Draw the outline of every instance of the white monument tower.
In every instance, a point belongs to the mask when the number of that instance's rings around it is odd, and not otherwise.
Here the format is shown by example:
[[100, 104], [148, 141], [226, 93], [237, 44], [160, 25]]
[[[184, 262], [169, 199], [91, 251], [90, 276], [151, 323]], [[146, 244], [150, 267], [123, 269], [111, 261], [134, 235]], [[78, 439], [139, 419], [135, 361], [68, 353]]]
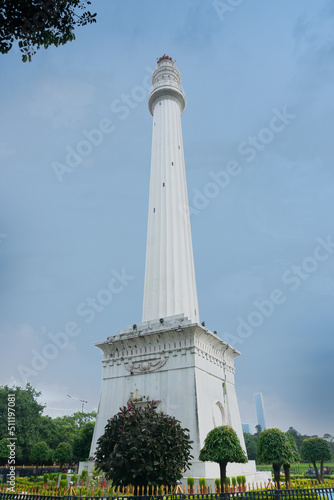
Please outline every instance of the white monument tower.
[[[229, 424], [234, 428], [245, 448], [234, 382], [234, 358], [241, 354], [199, 323], [199, 317], [187, 193], [181, 123], [181, 116], [185, 108], [185, 99], [181, 84], [180, 74], [171, 57], [164, 55], [158, 61], [152, 80], [153, 86], [149, 95], [149, 109], [153, 117], [153, 132], [147, 246], [143, 314], [142, 323], [133, 325], [97, 344], [103, 353], [103, 370], [101, 396], [90, 454], [93, 459], [98, 437], [103, 434], [106, 423], [131, 398], [139, 401], [144, 397], [158, 401], [159, 410], [176, 417], [182, 425], [190, 430], [194, 459], [188, 476], [214, 478], [219, 476], [218, 464], [199, 462], [198, 455], [207, 434], [214, 426]], [[245, 465], [232, 463], [229, 475], [248, 474], [248, 480], [254, 480], [255, 469], [254, 462]]]
[[143, 314], [143, 322], [181, 314], [194, 322], [199, 322], [197, 296], [189, 213], [186, 209], [188, 204], [181, 120], [181, 116], [185, 108], [185, 97], [180, 84], [181, 80], [180, 74], [173, 61], [169, 56], [164, 56], [159, 59], [152, 79], [153, 87], [149, 95], [149, 110], [153, 117], [153, 129], [149, 209]]

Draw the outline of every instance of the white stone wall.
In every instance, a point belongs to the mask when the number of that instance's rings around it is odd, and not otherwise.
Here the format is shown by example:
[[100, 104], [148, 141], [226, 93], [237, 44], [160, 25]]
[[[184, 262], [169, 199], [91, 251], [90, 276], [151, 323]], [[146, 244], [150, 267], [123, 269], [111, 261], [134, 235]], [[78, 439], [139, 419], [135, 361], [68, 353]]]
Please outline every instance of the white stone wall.
[[91, 450], [91, 457], [95, 451], [97, 438], [103, 434], [107, 420], [126, 404], [131, 394], [148, 397], [159, 402], [159, 409], [181, 421], [182, 426], [188, 428], [193, 442], [193, 451], [194, 459], [191, 470], [186, 475], [200, 477], [218, 477], [219, 469], [217, 464], [199, 462], [198, 455], [208, 432], [217, 425], [229, 424], [236, 430], [244, 447], [243, 436], [234, 385], [234, 359], [239, 353], [205, 328], [179, 315], [171, 318], [166, 318], [163, 324], [153, 321], [137, 325], [137, 331], [131, 327], [96, 345], [103, 350], [103, 381], [97, 421], [95, 428]]

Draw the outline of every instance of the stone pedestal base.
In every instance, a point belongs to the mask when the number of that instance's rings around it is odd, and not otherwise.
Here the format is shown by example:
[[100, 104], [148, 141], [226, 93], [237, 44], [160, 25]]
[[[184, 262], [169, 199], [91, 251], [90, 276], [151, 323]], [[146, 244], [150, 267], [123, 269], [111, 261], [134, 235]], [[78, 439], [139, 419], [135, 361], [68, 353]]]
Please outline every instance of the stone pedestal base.
[[103, 434], [106, 423], [131, 398], [139, 403], [144, 398], [157, 401], [159, 410], [178, 419], [183, 427], [188, 428], [193, 442], [193, 453], [194, 459], [191, 469], [186, 474], [193, 477], [219, 477], [217, 464], [198, 462], [199, 452], [203, 445], [207, 433], [216, 426], [228, 424], [234, 428], [244, 449], [245, 447], [234, 383], [234, 359], [240, 353], [204, 327], [190, 321], [181, 314], [156, 321], [150, 321], [129, 327], [104, 341], [96, 344], [103, 352], [103, 375], [101, 395], [90, 454], [93, 459], [99, 437]]

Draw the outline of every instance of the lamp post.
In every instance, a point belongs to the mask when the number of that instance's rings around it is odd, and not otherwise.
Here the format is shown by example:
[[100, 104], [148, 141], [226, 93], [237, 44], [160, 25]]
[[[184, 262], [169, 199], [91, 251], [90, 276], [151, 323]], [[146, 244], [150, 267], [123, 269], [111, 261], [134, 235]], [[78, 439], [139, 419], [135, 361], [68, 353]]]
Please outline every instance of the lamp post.
[[82, 414], [84, 411], [84, 404], [89, 402], [86, 400], [73, 397], [71, 395], [67, 395], [67, 397], [80, 401], [82, 403], [81, 408], [81, 410]]

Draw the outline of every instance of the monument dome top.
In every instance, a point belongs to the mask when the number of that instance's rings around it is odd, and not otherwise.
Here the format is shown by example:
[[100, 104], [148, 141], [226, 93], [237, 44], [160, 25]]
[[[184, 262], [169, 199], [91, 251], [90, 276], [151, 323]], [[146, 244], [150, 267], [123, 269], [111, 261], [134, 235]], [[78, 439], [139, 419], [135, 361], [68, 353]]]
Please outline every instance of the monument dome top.
[[176, 62], [172, 59], [173, 58], [169, 56], [165, 54], [159, 58], [157, 58], [157, 62], [158, 64], [163, 61], [165, 60], [169, 61], [173, 63]]

